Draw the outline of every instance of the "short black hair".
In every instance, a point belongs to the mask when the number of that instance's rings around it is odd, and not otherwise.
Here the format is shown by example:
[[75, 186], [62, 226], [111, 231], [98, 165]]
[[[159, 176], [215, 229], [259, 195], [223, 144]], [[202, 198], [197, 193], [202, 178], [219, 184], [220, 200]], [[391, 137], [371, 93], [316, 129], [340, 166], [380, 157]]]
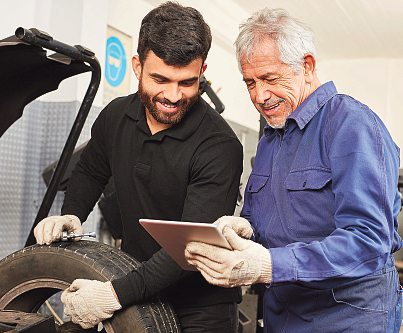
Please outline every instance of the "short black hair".
[[184, 66], [198, 58], [202, 58], [204, 63], [211, 45], [212, 38], [210, 29], [200, 13], [195, 9], [191, 7], [185, 7], [175, 2], [167, 1], [149, 12], [144, 18], [141, 25], [137, 50], [141, 63], [144, 63], [148, 52], [151, 50], [168, 65], [175, 66]]

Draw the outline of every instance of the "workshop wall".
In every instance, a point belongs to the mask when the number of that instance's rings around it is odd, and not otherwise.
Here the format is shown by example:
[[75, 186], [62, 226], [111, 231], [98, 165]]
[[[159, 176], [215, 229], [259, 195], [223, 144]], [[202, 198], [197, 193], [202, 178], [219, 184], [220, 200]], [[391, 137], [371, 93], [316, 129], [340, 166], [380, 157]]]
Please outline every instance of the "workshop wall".
[[[136, 51], [137, 38], [141, 20], [147, 12], [163, 1], [159, 0], [25, 0], [17, 8], [14, 0], [2, 0], [2, 11], [9, 15], [3, 15], [0, 25], [0, 35], [5, 37], [12, 34], [17, 26], [36, 27], [48, 32], [56, 38], [68, 43], [85, 45], [95, 52], [104, 71], [105, 65], [106, 37], [108, 25], [130, 37], [132, 45], [131, 54], [127, 54], [127, 74], [130, 78], [130, 91], [137, 91], [137, 80], [131, 72], [130, 58]], [[259, 128], [258, 115], [251, 104], [236, 63], [233, 44], [238, 32], [238, 27], [255, 9], [256, 5], [248, 11], [242, 0], [213, 1], [203, 2], [195, 0], [181, 0], [182, 4], [195, 7], [202, 13], [212, 29], [213, 37], [213, 45], [207, 61], [208, 66], [206, 76], [226, 106], [225, 118], [255, 130]], [[403, 117], [398, 104], [403, 87], [402, 70], [403, 55], [399, 58], [383, 57], [376, 53], [376, 58], [367, 57], [355, 59], [343, 58], [343, 52], [339, 51], [335, 57], [323, 51], [318, 56], [318, 64], [320, 79], [324, 82], [331, 79], [335, 81], [340, 91], [350, 94], [373, 108], [385, 122], [398, 144], [403, 147], [403, 134], [400, 134], [399, 125]], [[41, 99], [48, 101], [58, 101], [81, 100], [87, 86], [88, 79], [85, 75], [64, 81], [58, 91], [49, 94]], [[94, 102], [95, 106], [103, 106], [104, 78]], [[281, 2], [282, 6], [287, 9], [294, 15], [303, 15], [303, 13], [294, 13], [296, 2], [291, 0]], [[340, 31], [340, 38], [334, 40], [338, 44], [345, 37], [345, 31]], [[316, 12], [321, 13], [319, 2], [315, 2]], [[310, 14], [311, 25], [315, 26], [315, 18]], [[372, 50], [368, 48], [368, 55], [374, 56]], [[353, 14], [349, 13], [349, 20], [354, 20]], [[372, 37], [363, 35], [361, 39]]]

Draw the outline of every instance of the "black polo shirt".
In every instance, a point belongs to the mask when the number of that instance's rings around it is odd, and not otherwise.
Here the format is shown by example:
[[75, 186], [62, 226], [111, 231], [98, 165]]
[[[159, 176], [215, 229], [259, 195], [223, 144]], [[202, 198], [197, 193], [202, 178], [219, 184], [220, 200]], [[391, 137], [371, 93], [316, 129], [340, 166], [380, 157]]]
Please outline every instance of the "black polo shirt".
[[[153, 271], [146, 267], [140, 273], [151, 275], [139, 277], [138, 272], [123, 280], [113, 284], [120, 300], [124, 305], [138, 300], [138, 280], [142, 278], [146, 292], [142, 291], [144, 298], [169, 286], [166, 291], [175, 298], [171, 301], [178, 304], [208, 304], [225, 302], [238, 299], [239, 290], [223, 289], [208, 285], [199, 273], [190, 273], [177, 284], [182, 272], [174, 262], [162, 251], [154, 259], [152, 258], [161, 248], [142, 227], [137, 221], [141, 218], [163, 219], [202, 222], [212, 222], [222, 215], [232, 215], [235, 207], [242, 167], [242, 147], [236, 136], [224, 119], [200, 97], [180, 123], [169, 128], [152, 135], [147, 125], [144, 107], [136, 94], [114, 100], [100, 114], [92, 127], [92, 136], [84, 151], [70, 179], [62, 210], [62, 214], [74, 214], [84, 221], [97, 201], [110, 177], [113, 176], [123, 226], [122, 249], [140, 261], [149, 261]], [[161, 267], [161, 277], [155, 271], [156, 266], [175, 266], [171, 276], [164, 275]], [[158, 278], [165, 281], [151, 281]]]

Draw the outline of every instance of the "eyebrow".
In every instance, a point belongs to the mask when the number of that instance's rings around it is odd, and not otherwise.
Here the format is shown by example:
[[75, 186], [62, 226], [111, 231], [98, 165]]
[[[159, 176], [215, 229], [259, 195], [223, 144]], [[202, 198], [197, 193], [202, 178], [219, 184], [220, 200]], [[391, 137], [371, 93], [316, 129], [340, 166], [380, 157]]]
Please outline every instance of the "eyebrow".
[[[154, 78], [170, 82], [172, 80], [160, 74], [156, 73], [150, 73], [149, 75]], [[194, 76], [194, 77], [187, 78], [179, 81], [180, 82], [190, 82], [198, 80], [199, 77], [198, 76]]]

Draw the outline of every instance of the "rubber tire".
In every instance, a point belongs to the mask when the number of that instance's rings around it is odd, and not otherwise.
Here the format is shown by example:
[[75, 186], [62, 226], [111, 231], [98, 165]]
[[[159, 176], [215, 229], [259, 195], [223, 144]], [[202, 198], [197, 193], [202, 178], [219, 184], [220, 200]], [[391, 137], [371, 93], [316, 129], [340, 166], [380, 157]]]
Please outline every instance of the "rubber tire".
[[[6, 257], [0, 261], [0, 309], [9, 309], [27, 312], [36, 312], [43, 303], [52, 295], [65, 288], [76, 278], [94, 279], [104, 281], [124, 276], [128, 272], [138, 267], [139, 262], [116, 248], [105, 244], [89, 241], [55, 243], [47, 246], [36, 245], [25, 248]], [[157, 297], [143, 304], [137, 304], [116, 312], [111, 320], [103, 322], [107, 332], [124, 333], [140, 332], [155, 333], [177, 333], [181, 330], [171, 305]]]

